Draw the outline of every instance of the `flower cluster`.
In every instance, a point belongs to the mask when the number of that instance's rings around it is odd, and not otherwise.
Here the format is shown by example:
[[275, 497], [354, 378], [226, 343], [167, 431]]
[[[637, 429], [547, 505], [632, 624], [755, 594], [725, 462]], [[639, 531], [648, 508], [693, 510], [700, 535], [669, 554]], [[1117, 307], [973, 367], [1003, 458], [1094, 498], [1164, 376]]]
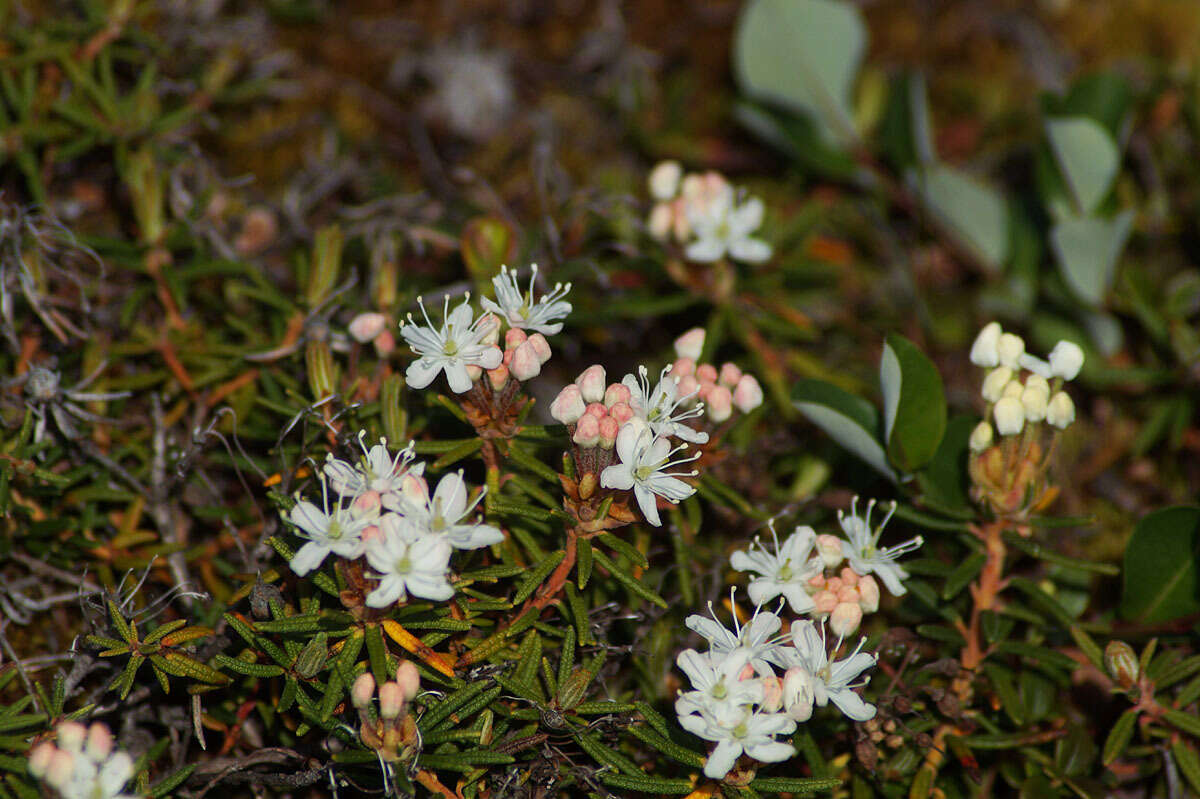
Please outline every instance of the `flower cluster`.
[[839, 512], [839, 522], [845, 539], [827, 534], [819, 535], [809, 526], [799, 526], [781, 545], [772, 526], [775, 551], [769, 551], [757, 537], [746, 551], [736, 551], [731, 558], [732, 569], [753, 574], [748, 588], [751, 600], [760, 605], [782, 595], [794, 613], [807, 614], [818, 620], [827, 620], [832, 631], [840, 637], [849, 636], [857, 630], [865, 614], [876, 612], [879, 606], [880, 590], [876, 577], [894, 595], [902, 595], [907, 591], [901, 582], [909, 576], [897, 561], [899, 557], [920, 547], [924, 540], [919, 536], [891, 547], [880, 547], [879, 540], [891, 516], [891, 512], [874, 528], [871, 524], [871, 515], [876, 503], [870, 500], [862, 517], [857, 514], [856, 497], [849, 515]]
[[[1071, 341], [1058, 341], [1046, 361], [1027, 353], [1024, 341], [1017, 335], [1004, 332], [998, 323], [992, 322], [983, 329], [972, 346], [970, 358], [973, 363], [988, 370], [980, 390], [987, 407], [985, 417], [972, 431], [969, 441], [971, 453], [970, 469], [976, 496], [1002, 515], [1021, 515], [1053, 497], [1047, 492], [1044, 478], [1058, 434], [1075, 420], [1075, 406], [1062, 386], [1077, 376], [1085, 359], [1082, 349]], [[1044, 447], [1041, 440], [1046, 425], [1054, 432], [1049, 448]]]
[[727, 256], [735, 260], [752, 263], [766, 262], [773, 253], [769, 244], [751, 235], [762, 225], [764, 210], [762, 201], [755, 197], [744, 198], [722, 175], [714, 171], [684, 175], [679, 162], [667, 161], [659, 164], [650, 172], [649, 189], [655, 203], [647, 222], [651, 235], [664, 242], [671, 238], [684, 247], [684, 256], [692, 262], [715, 262]]
[[736, 364], [729, 362], [722, 364], [719, 371], [713, 364], [699, 363], [705, 340], [705, 331], [701, 328], [693, 328], [675, 340], [674, 347], [677, 357], [670, 367], [669, 376], [678, 378], [678, 393], [695, 401], [702, 400], [706, 409], [705, 416], [716, 425], [728, 420], [735, 409], [747, 414], [763, 402], [763, 392], [757, 380], [753, 375], [743, 372]]
[[123, 793], [123, 789], [134, 773], [134, 763], [130, 755], [122, 751], [114, 751], [114, 739], [107, 726], [97, 722], [88, 727], [76, 722], [63, 722], [56, 727], [57, 743], [45, 742], [35, 747], [29, 754], [29, 770], [37, 778], [43, 781], [65, 799], [133, 799], [133, 794]]
[[[306, 541], [289, 563], [296, 574], [304, 575], [321, 565], [331, 552], [354, 564], [364, 557], [378, 585], [364, 598], [368, 607], [382, 608], [404, 599], [409, 595], [441, 602], [455, 594], [448, 580], [449, 562], [454, 549], [476, 549], [502, 542], [504, 535], [498, 528], [469, 519], [485, 488], [471, 502], [461, 472], [444, 475], [432, 493], [423, 475], [424, 463], [415, 463], [411, 445], [393, 457], [384, 438], [368, 449], [364, 444], [365, 430], [357, 437], [364, 456], [354, 465], [328, 455], [320, 479], [322, 486], [322, 507], [298, 496], [296, 504], [283, 515]], [[330, 506], [330, 487], [337, 496]]]
[[362, 673], [351, 686], [351, 703], [360, 716], [359, 736], [364, 745], [377, 752], [383, 762], [409, 762], [421, 747], [415, 721], [407, 710], [420, 689], [419, 671], [410, 661], [402, 661], [398, 666], [394, 680], [383, 683], [378, 689], [378, 711], [372, 701], [376, 696], [376, 681], [370, 672]]
[[866, 684], [868, 677], [856, 682], [862, 673], [875, 664], [876, 656], [861, 652], [862, 642], [845, 659], [835, 659], [843, 646], [840, 638], [830, 650], [823, 632], [810, 619], [793, 622], [789, 634], [779, 635], [784, 622], [778, 614], [759, 608], [744, 626], [738, 623], [736, 606], [731, 602], [734, 615], [733, 631], [718, 622], [709, 605], [711, 618], [698, 615], [688, 616], [686, 625], [709, 641], [709, 652], [702, 653], [689, 649], [680, 653], [676, 662], [689, 679], [693, 689], [679, 693], [675, 707], [682, 728], [716, 745], [705, 763], [705, 775], [716, 780], [726, 777], [741, 756], [761, 762], [783, 762], [797, 753], [791, 744], [776, 740], [776, 736], [793, 733], [797, 724], [811, 719], [814, 708], [832, 703], [850, 718], [860, 722], [874, 717], [875, 709], [852, 690]]

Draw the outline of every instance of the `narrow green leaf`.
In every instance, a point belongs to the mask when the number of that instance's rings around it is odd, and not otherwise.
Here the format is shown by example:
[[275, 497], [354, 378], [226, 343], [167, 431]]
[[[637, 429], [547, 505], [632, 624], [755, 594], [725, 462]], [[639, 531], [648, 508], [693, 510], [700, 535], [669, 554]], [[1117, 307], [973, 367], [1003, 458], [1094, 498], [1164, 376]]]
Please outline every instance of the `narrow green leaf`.
[[1138, 712], [1135, 708], [1130, 708], [1124, 711], [1110, 730], [1103, 747], [1102, 754], [1102, 764], [1107, 766], [1119, 758], [1129, 744], [1135, 729]]
[[761, 777], [755, 779], [750, 783], [750, 787], [757, 791], [777, 793], [788, 793], [802, 795], [833, 791], [842, 785], [841, 781], [837, 779], [814, 779], [779, 777]]
[[247, 676], [259, 678], [268, 678], [278, 676], [284, 673], [284, 668], [273, 664], [251, 663], [243, 660], [218, 653], [213, 658], [213, 662], [229, 670]]
[[628, 791], [664, 795], [685, 795], [692, 792], [693, 786], [691, 780], [658, 778], [648, 776], [636, 777], [626, 774], [606, 772], [599, 775], [602, 782], [612, 787]]
[[593, 556], [597, 564], [608, 571], [612, 576], [632, 593], [664, 609], [669, 607], [668, 602], [630, 574], [618, 568], [616, 564], [603, 553], [599, 551], [594, 551]]
[[1176, 710], [1169, 709], [1164, 712], [1163, 716], [1168, 723], [1180, 730], [1194, 737], [1200, 738], [1200, 717], [1191, 714]]
[[611, 549], [624, 556], [636, 566], [643, 568], [647, 568], [649, 563], [644, 554], [631, 544], [619, 538], [611, 533], [605, 532], [596, 537]]
[[158, 799], [170, 795], [172, 791], [184, 783], [196, 768], [197, 764], [190, 764], [178, 770], [161, 780], [150, 789], [149, 795], [154, 799]]
[[692, 768], [702, 768], [705, 761], [705, 756], [680, 745], [645, 725], [633, 724], [626, 728], [626, 731], [656, 751]]
[[587, 586], [593, 569], [593, 550], [590, 541], [585, 539], [577, 540], [577, 556], [576, 571], [578, 586], [581, 591]]
[[1197, 755], [1196, 750], [1185, 740], [1180, 739], [1172, 743], [1171, 750], [1178, 768], [1182, 772], [1193, 791], [1200, 793], [1200, 759]]
[[947, 600], [953, 599], [968, 584], [977, 577], [987, 559], [986, 553], [974, 553], [959, 565], [948, 577], [942, 591], [942, 599]]
[[557, 550], [539, 563], [530, 570], [517, 589], [512, 600], [514, 605], [520, 604], [530, 597], [534, 592], [549, 576], [562, 561], [565, 557], [565, 551]]

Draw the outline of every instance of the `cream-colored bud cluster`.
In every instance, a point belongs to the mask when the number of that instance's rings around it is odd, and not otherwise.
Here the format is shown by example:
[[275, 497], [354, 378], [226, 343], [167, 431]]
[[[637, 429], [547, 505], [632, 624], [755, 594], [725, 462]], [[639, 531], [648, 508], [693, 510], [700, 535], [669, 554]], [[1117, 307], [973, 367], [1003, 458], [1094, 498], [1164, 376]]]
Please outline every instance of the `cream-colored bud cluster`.
[[662, 241], [672, 238], [680, 244], [687, 243], [693, 234], [690, 220], [706, 214], [710, 206], [721, 201], [725, 195], [733, 192], [732, 186], [724, 176], [715, 171], [685, 175], [681, 165], [675, 161], [664, 161], [655, 166], [648, 178], [649, 191], [655, 202], [646, 223], [652, 236]]
[[1062, 431], [1075, 420], [1074, 403], [1061, 386], [1074, 378], [1082, 367], [1084, 356], [1082, 349], [1072, 341], [1059, 341], [1046, 361], [1026, 353], [1025, 341], [1015, 334], [1004, 332], [998, 322], [992, 322], [983, 329], [972, 346], [970, 358], [973, 363], [989, 370], [981, 386], [981, 395], [988, 405], [988, 417], [973, 430], [969, 444], [972, 452], [981, 452], [992, 446], [996, 434], [1003, 436], [1019, 435], [1029, 425], [1045, 423]]
[[[385, 762], [410, 762], [420, 749], [420, 742], [415, 720], [407, 710], [421, 689], [418, 669], [409, 661], [402, 661], [399, 665], [394, 679], [383, 683], [376, 693], [376, 681], [369, 671], [357, 677], [351, 688], [351, 703], [358, 712], [360, 721], [359, 735], [364, 745], [376, 751]], [[378, 710], [373, 706], [377, 692], [378, 698]]]
[[134, 774], [133, 759], [124, 751], [114, 751], [114, 739], [108, 727], [99, 721], [87, 727], [77, 722], [62, 722], [56, 728], [57, 745], [49, 741], [39, 744], [30, 752], [28, 766], [31, 774], [58, 793], [64, 799], [132, 799], [132, 796], [122, 793], [125, 785]]

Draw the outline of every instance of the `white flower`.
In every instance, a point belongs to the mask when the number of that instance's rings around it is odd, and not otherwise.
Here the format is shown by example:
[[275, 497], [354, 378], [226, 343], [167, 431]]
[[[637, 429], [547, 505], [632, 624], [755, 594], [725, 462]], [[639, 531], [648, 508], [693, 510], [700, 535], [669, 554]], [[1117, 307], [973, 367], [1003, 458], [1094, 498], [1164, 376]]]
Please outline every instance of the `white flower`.
[[658, 163], [651, 171], [648, 178], [648, 185], [651, 196], [659, 202], [669, 201], [677, 195], [682, 177], [683, 172], [682, 167], [677, 161], [669, 160]]
[[504, 535], [498, 528], [490, 525], [463, 521], [474, 509], [486, 491], [486, 486], [469, 506], [467, 500], [468, 492], [460, 472], [443, 475], [432, 496], [428, 496], [427, 484], [414, 482], [409, 484], [410, 490], [394, 498], [385, 498], [385, 506], [403, 515], [424, 535], [443, 538], [451, 547], [458, 549], [475, 549], [492, 545], [504, 541]]
[[1061, 339], [1050, 352], [1049, 359], [1052, 374], [1062, 378], [1067, 381], [1073, 380], [1078, 374], [1084, 362], [1084, 352], [1079, 346], [1073, 342]]
[[404, 599], [408, 593], [420, 598], [442, 601], [453, 598], [454, 590], [447, 580], [447, 571], [452, 549], [445, 537], [425, 535], [411, 522], [398, 514], [386, 514], [379, 522], [381, 536], [372, 540], [366, 551], [367, 560], [380, 580], [380, 585], [367, 596], [366, 603], [369, 607], [382, 608]]
[[359, 431], [358, 442], [364, 456], [358, 464], [352, 465], [328, 454], [323, 471], [333, 489], [342, 497], [355, 497], [367, 491], [373, 491], [385, 496], [399, 492], [406, 474], [419, 475], [423, 473], [424, 463], [408, 466], [415, 458], [412, 442], [393, 458], [388, 449], [386, 438], [382, 438], [368, 450], [363, 442], [367, 431]]
[[762, 680], [756, 679], [740, 679], [740, 673], [748, 663], [743, 655], [727, 657], [715, 664], [711, 658], [691, 649], [679, 653], [676, 663], [686, 673], [695, 691], [680, 692], [675, 705], [676, 713], [681, 716], [693, 713], [713, 712], [720, 705], [736, 706], [762, 702], [764, 697]]
[[986, 368], [996, 367], [1000, 362], [999, 352], [997, 347], [998, 341], [1003, 331], [999, 323], [993, 321], [984, 327], [975, 340], [970, 351], [970, 360], [973, 364]]
[[606, 467], [600, 475], [601, 487], [632, 491], [647, 522], [654, 526], [661, 526], [656, 497], [660, 496], [675, 504], [691, 496], [696, 489], [678, 478], [695, 476], [698, 472], [668, 472], [669, 468], [690, 462], [699, 457], [699, 453], [692, 457], [670, 460], [671, 455], [684, 449], [686, 445], [672, 449], [666, 437], [657, 436], [645, 425], [632, 420], [620, 428], [615, 445], [621, 463]]
[[735, 570], [755, 572], [759, 575], [751, 580], [748, 590], [749, 596], [758, 606], [777, 596], [784, 595], [794, 613], [805, 613], [816, 607], [806, 588], [807, 581], [821, 571], [824, 565], [820, 557], [813, 558], [813, 548], [816, 542], [816, 533], [811, 527], [800, 526], [780, 545], [772, 525], [771, 533], [775, 541], [775, 553], [768, 552], [757, 537], [748, 551], [736, 551], [731, 558], [731, 565]]
[[739, 624], [735, 613], [733, 619], [735, 627], [732, 632], [716, 620], [711, 601], [708, 606], [710, 617], [693, 614], [685, 618], [685, 626], [701, 635], [709, 642], [710, 648], [708, 655], [715, 665], [730, 657], [741, 658], [761, 676], [774, 677], [774, 670], [770, 664], [782, 666], [786, 665], [785, 655], [776, 635], [782, 626], [782, 621], [776, 613], [756, 608], [755, 614], [744, 627]]
[[921, 535], [890, 548], [879, 548], [878, 543], [881, 534], [896, 508], [895, 502], [882, 523], [873, 531], [870, 526], [870, 514], [876, 503], [872, 499], [868, 504], [864, 518], [858, 517], [856, 511], [857, 496], [852, 503], [851, 516], [847, 516], [839, 510], [839, 522], [849, 542], [845, 552], [850, 567], [862, 577], [870, 573], [877, 574], [892, 594], [898, 596], [907, 592], [901, 582], [908, 577], [907, 572], [895, 561], [899, 556], [915, 550], [924, 543]]
[[639, 366], [637, 376], [628, 373], [621, 382], [631, 391], [629, 403], [636, 416], [646, 422], [655, 434], [674, 437], [697, 444], [705, 444], [709, 438], [708, 433], [695, 430], [683, 422], [689, 419], [699, 417], [704, 413], [704, 403], [697, 403], [694, 407], [676, 412], [678, 408], [696, 396], [697, 390], [680, 397], [678, 389], [678, 378], [668, 375], [672, 367], [664, 368], [656, 385], [651, 389], [648, 378], [648, 370], [643, 366]]
[[438, 328], [431, 322], [422, 300], [418, 298], [427, 326], [417, 325], [409, 313], [408, 323], [401, 326], [401, 334], [419, 358], [407, 367], [406, 377], [408, 383], [412, 388], [422, 389], [430, 385], [440, 372], [444, 372], [449, 386], [454, 393], [464, 393], [472, 387], [472, 380], [468, 367], [475, 366], [484, 369], [494, 369], [501, 364], [504, 355], [496, 345], [483, 343], [493, 330], [485, 315], [475, 319], [468, 296], [453, 312], [448, 309], [449, 297], [444, 300], [444, 323]]
[[689, 204], [689, 223], [698, 239], [686, 247], [685, 254], [689, 260], [697, 262], [714, 262], [728, 254], [735, 260], [754, 263], [763, 262], [771, 258], [772, 252], [770, 245], [760, 239], [752, 238], [751, 234], [761, 225], [764, 213], [763, 203], [757, 197], [752, 197], [739, 204], [735, 202], [734, 191], [730, 188], [720, 193], [702, 212], [695, 212]]
[[363, 552], [362, 531], [371, 524], [370, 518], [362, 517], [343, 505], [340, 497], [331, 511], [328, 504], [328, 490], [326, 481], [322, 475], [323, 509], [301, 498], [285, 517], [300, 530], [300, 535], [310, 540], [295, 553], [290, 563], [291, 569], [298, 575], [303, 576], [321, 564], [331, 551], [350, 560], [359, 557]]
[[718, 744], [705, 763], [704, 774], [711, 779], [722, 779], [743, 753], [762, 762], [781, 762], [794, 756], [797, 752], [792, 745], [775, 740], [774, 735], [793, 733], [797, 724], [783, 713], [770, 713], [747, 706], [732, 708], [723, 708], [718, 711], [686, 716], [679, 718], [680, 725], [693, 734]]
[[874, 666], [877, 659], [875, 654], [862, 653], [861, 649], [866, 639], [862, 639], [852, 654], [847, 658], [831, 663], [828, 657], [823, 633], [818, 633], [815, 624], [809, 620], [799, 620], [793, 623], [791, 630], [792, 638], [799, 664], [812, 678], [811, 690], [815, 705], [822, 707], [832, 701], [844, 715], [860, 723], [875, 717], [876, 708], [863, 699], [850, 688], [866, 684], [869, 678], [854, 686], [850, 685], [863, 671]]
[[517, 283], [516, 269], [509, 271], [507, 266], [501, 266], [501, 273], [492, 279], [497, 301], [481, 298], [481, 306], [504, 318], [511, 327], [535, 331], [547, 335], [557, 334], [563, 327], [561, 320], [571, 313], [572, 305], [562, 299], [571, 290], [571, 284], [556, 284], [552, 290], [538, 301], [534, 302], [534, 287], [538, 272], [538, 265], [532, 264], [528, 293], [523, 295]]
[[1013, 378], [1013, 372], [1009, 367], [999, 366], [989, 372], [982, 385], [981, 394], [985, 401], [994, 403], [1002, 397], [1006, 388]]

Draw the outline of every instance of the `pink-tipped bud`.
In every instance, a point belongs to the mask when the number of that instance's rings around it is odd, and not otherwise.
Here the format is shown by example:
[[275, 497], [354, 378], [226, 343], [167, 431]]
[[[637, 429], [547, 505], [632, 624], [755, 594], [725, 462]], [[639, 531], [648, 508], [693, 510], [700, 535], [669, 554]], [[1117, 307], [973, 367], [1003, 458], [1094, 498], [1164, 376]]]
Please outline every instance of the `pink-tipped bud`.
[[616, 419], [611, 416], [605, 416], [599, 420], [599, 432], [600, 436], [599, 445], [602, 449], [611, 449], [614, 445], [620, 426]]
[[676, 339], [674, 343], [674, 348], [678, 357], [689, 358], [694, 361], [698, 360], [702, 352], [706, 334], [704, 329], [697, 327], [688, 331]]
[[590, 414], [585, 414], [578, 421], [575, 433], [571, 440], [578, 446], [585, 449], [595, 447], [599, 443], [600, 433], [599, 420], [594, 416]]
[[469, 378], [473, 383], [478, 381], [481, 377], [483, 373], [483, 369], [479, 366], [475, 365], [466, 365], [466, 370]]
[[743, 665], [737, 676], [738, 681], [744, 681], [756, 678], [756, 672], [754, 668], [751, 664], [748, 663]]
[[506, 367], [511, 367], [512, 359], [514, 355], [514, 350], [509, 349], [504, 351], [503, 351], [501, 364]]
[[670, 208], [672, 215], [672, 233], [678, 243], [684, 243], [690, 238], [692, 230], [688, 216], [687, 209], [688, 204], [686, 198], [680, 197], [673, 200], [670, 204]]
[[880, 599], [880, 591], [877, 582], [872, 575], [861, 576], [856, 587], [858, 589], [860, 596], [859, 604], [864, 613], [872, 613], [878, 610]]
[[385, 357], [391, 354], [396, 348], [396, 340], [394, 334], [389, 330], [385, 330], [374, 338], [374, 346], [377, 353], [380, 357]]
[[589, 367], [576, 379], [575, 383], [579, 386], [583, 399], [590, 403], [603, 401], [607, 385], [605, 370], [603, 366], [597, 364]]
[[551, 403], [550, 410], [551, 417], [563, 424], [574, 424], [584, 415], [586, 408], [578, 385], [572, 383], [565, 386]]
[[728, 419], [732, 414], [732, 395], [727, 387], [718, 385], [710, 389], [705, 400], [706, 404], [706, 413], [713, 422], [718, 424]]
[[769, 713], [778, 712], [783, 705], [783, 680], [778, 677], [763, 678], [762, 684], [763, 690], [763, 700], [761, 704], [762, 709]]
[[850, 602], [857, 605], [859, 603], [861, 596], [856, 586], [847, 585], [843, 585], [838, 592], [838, 596], [839, 602], [845, 603]]
[[822, 590], [812, 597], [815, 605], [815, 609], [818, 613], [825, 614], [831, 613], [839, 604], [837, 596], [833, 591], [827, 590]]
[[840, 591], [843, 585], [842, 580], [838, 577], [833, 577], [827, 578], [826, 585], [826, 589], [836, 594]]
[[620, 383], [613, 383], [606, 388], [603, 400], [603, 405], [610, 409], [615, 405], [619, 403], [629, 403], [631, 398], [631, 392], [628, 387]]
[[362, 530], [361, 537], [361, 541], [365, 543], [378, 539], [382, 540], [382, 532], [378, 525], [371, 524]]
[[505, 350], [514, 350], [527, 340], [527, 335], [523, 329], [517, 328], [511, 328], [505, 332]]
[[823, 573], [818, 573], [809, 579], [808, 583], [810, 594], [816, 591], [823, 590], [827, 579]]
[[537, 355], [540, 364], [544, 364], [550, 360], [552, 356], [552, 350], [545, 336], [536, 332], [528, 337], [527, 343]]
[[30, 752], [28, 767], [31, 774], [36, 778], [40, 779], [44, 778], [48, 771], [52, 760], [57, 750], [55, 746], [48, 742], [43, 742], [36, 747]]
[[864, 613], [857, 602], [843, 602], [838, 604], [831, 614], [829, 621], [830, 629], [841, 638], [845, 638], [856, 631], [861, 623]]
[[634, 412], [631, 406], [626, 402], [617, 402], [608, 409], [608, 416], [616, 421], [619, 426], [624, 424], [634, 417]]
[[75, 770], [75, 759], [76, 755], [69, 751], [61, 749], [56, 749], [49, 761], [44, 778], [48, 784], [61, 792], [63, 788], [69, 785]]
[[489, 312], [483, 315], [479, 323], [478, 329], [486, 332], [480, 343], [485, 345], [494, 346], [498, 346], [501, 324], [499, 316]]
[[366, 709], [370, 704], [375, 692], [376, 684], [373, 675], [369, 672], [365, 672], [356, 679], [352, 686], [351, 693], [351, 701], [353, 706], [360, 711]]
[[681, 378], [696, 374], [696, 363], [694, 359], [683, 357], [679, 357], [672, 365], [670, 376]]
[[697, 366], [695, 374], [697, 380], [702, 384], [715, 384], [718, 378], [718, 370], [711, 364], [704, 363]]
[[841, 569], [839, 576], [841, 579], [844, 586], [856, 586], [860, 578], [860, 577], [851, 567], [847, 566]]
[[375, 312], [361, 313], [353, 319], [348, 327], [348, 332], [358, 343], [366, 343], [372, 341], [385, 330], [388, 324], [388, 319], [383, 314]]
[[834, 569], [841, 563], [844, 558], [841, 539], [835, 536], [828, 534], [822, 534], [817, 537], [816, 542], [818, 553], [821, 557], [824, 564], [827, 569]]
[[403, 690], [396, 682], [388, 681], [379, 688], [380, 716], [385, 720], [390, 720], [399, 717], [404, 709], [405, 702]]
[[352, 508], [358, 513], [362, 515], [372, 515], [379, 512], [381, 505], [381, 496], [379, 492], [371, 490], [366, 490], [353, 501]]
[[711, 382], [699, 382], [696, 386], [693, 402], [706, 401], [708, 396], [712, 389], [716, 387], [716, 384]]
[[527, 340], [516, 348], [509, 369], [513, 377], [522, 382], [529, 380], [541, 373], [541, 362], [534, 347]]
[[756, 378], [748, 374], [743, 374], [736, 386], [733, 393], [733, 401], [735, 406], [744, 413], [748, 413], [763, 403], [763, 391]]
[[96, 762], [106, 759], [112, 753], [114, 742], [113, 735], [105, 724], [96, 721], [88, 729], [86, 744], [86, 753], [88, 758]]
[[688, 405], [692, 405], [701, 398], [700, 396], [701, 386], [696, 379], [694, 375], [686, 375], [679, 379], [677, 386], [677, 396], [681, 398], [688, 398], [684, 403]]
[[418, 506], [428, 502], [429, 496], [429, 492], [428, 485], [424, 478], [418, 475], [409, 473], [404, 475], [401, 485], [400, 493], [402, 498]]
[[81, 752], [87, 735], [87, 729], [83, 724], [72, 721], [68, 721], [59, 724], [56, 729], [58, 745], [60, 749], [75, 753]]
[[742, 370], [735, 364], [731, 362], [726, 362], [721, 366], [718, 379], [721, 384], [731, 389], [734, 389], [743, 376]]
[[395, 679], [401, 690], [405, 702], [410, 702], [418, 695], [420, 688], [420, 676], [417, 667], [410, 661], [403, 661], [398, 666]]
[[496, 392], [503, 390], [512, 374], [510, 369], [506, 364], [502, 363], [497, 367], [487, 371], [490, 386]]
[[601, 402], [592, 402], [587, 405], [586, 411], [586, 415], [593, 416], [598, 420], [605, 417], [609, 411]]

